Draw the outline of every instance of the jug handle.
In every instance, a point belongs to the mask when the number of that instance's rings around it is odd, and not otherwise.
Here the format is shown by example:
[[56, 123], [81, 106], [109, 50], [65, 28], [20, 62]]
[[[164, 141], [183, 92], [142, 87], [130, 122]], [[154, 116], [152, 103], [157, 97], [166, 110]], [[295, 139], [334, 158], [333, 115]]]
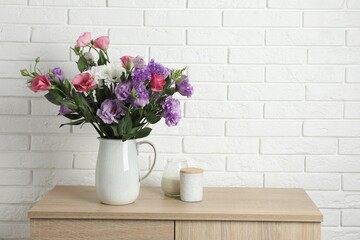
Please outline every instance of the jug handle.
[[137, 150], [139, 146], [143, 144], [149, 144], [152, 148], [154, 152], [154, 159], [149, 171], [148, 170], [147, 174], [140, 178], [140, 182], [141, 181], [148, 177], [152, 171], [154, 167], [156, 162], [157, 154], [155, 147], [151, 142], [147, 141], [141, 141], [136, 144], [137, 148]]

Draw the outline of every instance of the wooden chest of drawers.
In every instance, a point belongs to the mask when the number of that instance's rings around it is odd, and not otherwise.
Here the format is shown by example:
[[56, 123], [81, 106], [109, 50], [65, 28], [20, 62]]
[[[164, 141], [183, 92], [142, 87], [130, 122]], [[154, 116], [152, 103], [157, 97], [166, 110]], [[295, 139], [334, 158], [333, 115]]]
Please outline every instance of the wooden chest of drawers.
[[76, 240], [151, 240], [244, 240], [320, 240], [320, 224], [322, 220], [322, 215], [307, 195], [303, 189], [268, 189], [246, 188], [204, 188], [204, 201], [196, 203], [187, 203], [163, 195], [160, 188], [142, 188], [140, 195], [135, 203], [122, 206], [111, 206], [101, 204], [96, 195], [95, 188], [90, 186], [57, 186], [51, 191], [29, 211], [29, 215], [31, 223], [31, 240], [38, 240], [50, 239], [55, 240], [71, 239]]

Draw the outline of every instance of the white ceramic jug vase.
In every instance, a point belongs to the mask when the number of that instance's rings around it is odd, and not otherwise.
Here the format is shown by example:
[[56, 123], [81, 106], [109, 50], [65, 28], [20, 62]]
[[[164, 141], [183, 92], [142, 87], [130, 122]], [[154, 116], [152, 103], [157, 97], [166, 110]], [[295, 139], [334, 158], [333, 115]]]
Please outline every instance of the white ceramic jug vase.
[[[145, 141], [136, 142], [135, 140], [128, 140], [124, 142], [121, 140], [99, 138], [100, 143], [96, 166], [96, 172], [95, 181], [97, 194], [102, 203], [113, 205], [122, 205], [134, 202], [138, 197], [140, 189], [140, 181], [146, 178], [152, 171], [156, 162], [156, 149], [152, 143]], [[142, 144], [148, 144], [154, 149], [154, 160], [150, 169], [146, 175], [140, 178], [140, 174], [138, 160], [138, 146]]]

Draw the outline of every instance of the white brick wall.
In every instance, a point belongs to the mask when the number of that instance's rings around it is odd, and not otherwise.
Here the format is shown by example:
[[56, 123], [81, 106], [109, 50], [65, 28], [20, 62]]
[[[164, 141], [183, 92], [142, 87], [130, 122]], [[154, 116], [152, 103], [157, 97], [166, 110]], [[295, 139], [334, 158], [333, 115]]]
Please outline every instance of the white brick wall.
[[[89, 30], [96, 36], [108, 34], [111, 38], [110, 57], [117, 61], [121, 55], [143, 55], [146, 59], [154, 58], [172, 67], [188, 66], [188, 74], [195, 88], [195, 96], [190, 99], [182, 98], [184, 118], [177, 128], [167, 128], [163, 123], [156, 125], [149, 139], [157, 146], [159, 157], [155, 170], [144, 185], [159, 185], [166, 159], [175, 158], [187, 159], [190, 165], [206, 169], [205, 180], [206, 186], [295, 187], [305, 188], [324, 214], [322, 240], [360, 240], [360, 85], [360, 0], [101, 0], [0, 0], [0, 129], [0, 239], [29, 239], [29, 225], [26, 213], [30, 206], [56, 184], [94, 184], [94, 174], [97, 146], [96, 134], [88, 125], [82, 129], [66, 127], [59, 129], [58, 125], [66, 120], [56, 116], [58, 109], [44, 100], [41, 94], [33, 94], [26, 88], [24, 79], [19, 76], [18, 69], [31, 67], [34, 58], [39, 55], [44, 61], [40, 67], [44, 70], [57, 66], [64, 68], [69, 78], [76, 74], [75, 58], [70, 49], [79, 34]], [[145, 146], [141, 150], [141, 170], [148, 170], [151, 158], [151, 149]]]

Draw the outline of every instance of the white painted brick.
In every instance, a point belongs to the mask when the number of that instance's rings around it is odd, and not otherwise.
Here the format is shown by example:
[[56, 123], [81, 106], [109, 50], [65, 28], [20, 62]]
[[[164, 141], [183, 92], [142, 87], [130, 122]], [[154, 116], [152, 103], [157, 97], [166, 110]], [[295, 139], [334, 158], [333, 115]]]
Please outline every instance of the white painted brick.
[[43, 169], [39, 170], [33, 170], [33, 186], [43, 186], [66, 185], [95, 185], [95, 170], [82, 170], [76, 169], [58, 170], [60, 169], [54, 170], [48, 170]]
[[357, 156], [343, 156], [339, 155], [341, 156], [307, 156], [306, 159], [306, 171], [309, 172], [360, 172], [360, 162], [358, 161], [359, 157]]
[[40, 97], [44, 95], [43, 93], [35, 93], [30, 90], [27, 86], [26, 83], [26, 79], [22, 78], [24, 79], [0, 79], [0, 85], [5, 86], [7, 87], [5, 88], [0, 88], [0, 96], [14, 96], [18, 97], [19, 96], [24, 97], [22, 96], [27, 96], [36, 97], [34, 96]]
[[247, 67], [240, 66], [218, 65], [208, 65], [204, 66], [198, 65], [189, 65], [189, 76], [192, 81], [201, 82], [264, 82], [264, 68], [259, 66], [245, 66]]
[[[80, 72], [79, 71], [76, 64], [73, 62], [53, 62], [41, 61], [41, 62], [38, 66], [39, 69], [43, 72], [47, 72], [52, 69], [56, 67], [60, 67], [64, 72], [65, 76], [66, 79], [70, 80], [76, 75]], [[34, 63], [32, 63], [31, 66], [32, 69], [34, 67]], [[39, 93], [36, 93], [35, 96], [39, 96]], [[77, 58], [76, 61], [78, 60]]]
[[124, 26], [141, 26], [143, 22], [143, 12], [139, 10], [121, 9], [69, 9], [69, 24], [81, 25], [85, 24], [86, 25], [102, 25], [109, 26], [107, 25], [115, 26], [119, 25]]
[[277, 82], [281, 83], [285, 82], [294, 83], [310, 83], [314, 82], [325, 83], [329, 82], [332, 83], [340, 82], [344, 82], [345, 74], [344, 68], [338, 67], [324, 67], [302, 66], [285, 66], [287, 67], [279, 66], [273, 66], [269, 67], [266, 67], [266, 82]]
[[238, 8], [241, 9], [248, 9], [265, 8], [266, 4], [266, 0], [250, 0], [252, 1], [244, 0], [229, 0], [225, 1], [211, 0], [188, 0], [188, 7], [191, 8], [218, 8], [223, 9], [221, 8], [232, 9]]
[[163, 155], [159, 155], [156, 162], [154, 169], [159, 171], [163, 171], [165, 168], [167, 161], [168, 160], [172, 159], [172, 160], [176, 159], [177, 160], [186, 160], [188, 164], [189, 167], [196, 167], [204, 169], [206, 171], [225, 171], [225, 156], [222, 154], [180, 154], [172, 155], [167, 154]]
[[[56, 116], [59, 112], [59, 106], [55, 105], [51, 103], [45, 99], [31, 99], [31, 114], [34, 115], [35, 115]], [[64, 122], [67, 121], [69, 121], [65, 118], [61, 118]]]
[[187, 153], [257, 153], [259, 148], [259, 140], [255, 138], [234, 138], [226, 137], [228, 138], [210, 137], [184, 137], [184, 152]]
[[205, 172], [204, 175], [204, 186], [209, 187], [263, 187], [263, 174], [259, 173], [235, 173], [215, 172]]
[[304, 63], [305, 59], [306, 53], [304, 49], [294, 48], [230, 48], [229, 59], [229, 63], [252, 64], [300, 64]]
[[65, 123], [71, 121], [60, 117], [19, 117], [7, 116], [5, 117], [0, 117], [0, 131], [4, 133], [63, 133], [70, 132], [70, 127], [66, 126], [59, 128], [60, 124]]
[[360, 67], [348, 67], [350, 68], [346, 68], [346, 82], [356, 82], [356, 83], [360, 82]]
[[305, 96], [305, 91], [304, 86], [299, 85], [281, 84], [282, 85], [276, 84], [250, 84], [246, 85], [242, 84], [240, 85], [229, 85], [229, 100], [248, 100], [252, 101], [265, 100], [289, 100], [287, 101], [296, 100], [304, 100]]
[[300, 17], [299, 12], [275, 11], [224, 11], [223, 22], [223, 26], [232, 26], [255, 27], [300, 27]]
[[[360, 49], [358, 48], [323, 48], [321, 49], [316, 48], [312, 49], [308, 49], [308, 63], [311, 64], [360, 64]], [[360, 17], [359, 20], [360, 22]]]
[[255, 172], [302, 172], [304, 169], [304, 156], [280, 155], [260, 155], [256, 156], [250, 155], [241, 155], [237, 156], [227, 156], [227, 171]]
[[360, 193], [356, 192], [349, 192], [329, 191], [309, 191], [307, 192], [318, 208], [359, 208], [360, 204]]
[[62, 1], [56, 0], [29, 0], [29, 5], [42, 6], [61, 6], [68, 7], [72, 6], [77, 7], [105, 7], [106, 5], [106, 0], [60, 0]]
[[323, 226], [339, 226], [340, 222], [340, 212], [339, 210], [327, 209], [320, 209], [323, 215], [323, 222], [320, 224]]
[[30, 207], [29, 205], [0, 205], [0, 220], [3, 221], [27, 221], [28, 219], [27, 213]]
[[107, 35], [106, 28], [81, 27], [50, 26], [52, 27], [36, 27], [32, 28], [32, 36], [31, 38], [32, 42], [39, 42], [62, 43], [70, 43], [74, 45], [78, 37], [84, 32], [91, 32], [93, 39], [103, 35]]
[[148, 59], [148, 48], [144, 46], [113, 46], [109, 49], [108, 54], [110, 59], [112, 59], [112, 62], [116, 62], [120, 60], [120, 56], [121, 57], [125, 55], [136, 56], [141, 56], [145, 59]]
[[28, 69], [30, 66], [29, 62], [8, 61], [0, 61], [0, 78], [19, 78], [21, 75], [19, 70], [22, 69]]
[[342, 46], [344, 43], [344, 30], [296, 30], [290, 29], [292, 30], [266, 30], [266, 45], [283, 46], [281, 45], [298, 46]]
[[73, 136], [75, 137], [67, 136], [52, 136], [49, 135], [45, 136], [32, 136], [31, 142], [31, 146], [32, 150], [49, 151], [54, 151], [58, 152], [63, 151], [79, 151], [79, 152], [83, 151], [94, 152], [98, 151], [98, 140], [95, 138], [91, 138], [84, 136]]
[[268, 0], [268, 7], [271, 8], [276, 8], [283, 9], [281, 8], [289, 9], [293, 8], [298, 9], [298, 8], [303, 9], [330, 9], [343, 8], [344, 2], [344, 0]]
[[338, 137], [342, 136], [347, 137], [353, 137], [360, 136], [360, 122], [358, 121], [305, 121], [304, 126], [304, 136], [321, 136]]
[[112, 28], [109, 35], [112, 43], [121, 44], [144, 44], [163, 45], [161, 44], [170, 45], [181, 45], [185, 43], [185, 30], [180, 29], [162, 28]]
[[27, 5], [27, 0], [0, 0], [0, 4], [5, 5]]
[[360, 228], [349, 228], [351, 227], [344, 228], [335, 228], [325, 227], [327, 228], [322, 228], [321, 235], [322, 239], [325, 240], [356, 240], [360, 239]]
[[135, 8], [182, 8], [186, 7], [186, 0], [134, 0], [130, 1], [124, 0], [108, 0], [108, 6], [110, 7], [114, 7]]
[[31, 181], [31, 171], [27, 170], [22, 170], [4, 169], [0, 169], [0, 185], [28, 185]]
[[342, 210], [342, 225], [345, 226], [360, 226], [360, 210], [356, 209], [352, 209], [350, 210], [344, 209], [346, 210]]
[[181, 99], [196, 100], [226, 100], [227, 98], [227, 85], [226, 85], [222, 83], [217, 84], [215, 83], [197, 83], [193, 84], [192, 82], [192, 78], [190, 78], [190, 80], [193, 86], [194, 90], [194, 92], [191, 98], [181, 97]]
[[2, 6], [0, 9], [0, 23], [9, 23], [13, 24], [17, 23], [32, 24], [66, 24], [67, 18], [67, 13], [66, 9], [56, 8], [41, 8], [19, 7], [8, 7]]
[[346, 44], [349, 46], [360, 46], [360, 31], [350, 30], [349, 29], [346, 33]]
[[176, 127], [168, 127], [162, 118], [161, 122], [151, 126], [153, 130], [151, 134], [154, 135], [167, 135], [176, 136], [174, 135], [182, 136], [186, 135], [207, 136], [224, 136], [224, 120], [218, 120], [196, 119], [182, 119]]
[[348, 139], [344, 138], [346, 139], [339, 139], [339, 153], [342, 154], [360, 154], [360, 139], [356, 138], [352, 138]]
[[342, 117], [343, 113], [343, 109], [342, 104], [338, 103], [315, 103], [309, 102], [289, 103], [283, 102], [285, 103], [266, 103], [265, 105], [264, 118], [290, 119], [294, 119], [298, 118], [305, 119], [330, 118], [334, 119]]
[[226, 48], [216, 48], [194, 47], [150, 47], [150, 57], [155, 59], [160, 62], [171, 63], [182, 63], [186, 64], [193, 63], [226, 63], [227, 57]]
[[4, 24], [0, 25], [0, 42], [28, 42], [30, 38], [29, 36], [30, 34], [30, 30], [27, 26], [7, 25], [2, 25]]
[[0, 150], [14, 151], [19, 150], [28, 150], [30, 145], [29, 137], [27, 136], [22, 136], [4, 135], [0, 135]]
[[346, 103], [344, 109], [344, 118], [354, 119], [355, 118], [360, 118], [360, 104], [358, 103]]
[[260, 121], [259, 120], [243, 121], [234, 120], [232, 121], [226, 121], [226, 136], [301, 136], [302, 130], [302, 122], [298, 121], [274, 121], [270, 120]]
[[[38, 55], [42, 60], [46, 60], [67, 61], [69, 58], [69, 53], [70, 49], [69, 46], [56, 44], [39, 45], [37, 44], [17, 44], [5, 43], [0, 45], [0, 51], [2, 54], [2, 60], [28, 60], [33, 61]], [[27, 66], [21, 67], [23, 68]]]
[[205, 10], [147, 10], [145, 12], [145, 26], [174, 26], [189, 27], [212, 26], [221, 26], [221, 11]]
[[[359, 191], [360, 189], [360, 174], [344, 174], [343, 177], [343, 189], [346, 190], [353, 191], [351, 190]], [[359, 222], [360, 224], [360, 221]]]
[[[153, 136], [151, 135], [145, 139], [153, 143], [155, 146], [158, 153], [177, 153], [181, 152], [182, 148], [182, 139], [181, 137], [173, 136]], [[151, 147], [145, 144], [140, 147], [139, 148], [141, 153], [152, 153], [150, 154], [152, 158], [152, 155], [153, 151]]]
[[307, 100], [328, 100], [335, 101], [360, 100], [360, 96], [359, 92], [360, 90], [360, 86], [355, 84], [351, 85], [349, 84], [347, 85], [311, 85], [307, 86], [306, 91], [306, 96]]
[[41, 197], [49, 190], [46, 188], [40, 188], [31, 186], [29, 187], [17, 187], [19, 186], [11, 187], [7, 187], [3, 186], [5, 187], [0, 188], [0, 203], [33, 203], [41, 199]]
[[185, 103], [185, 117], [200, 118], [261, 118], [262, 114], [262, 103], [254, 103], [232, 102], [202, 102], [198, 101], [196, 102], [189, 102]]
[[0, 114], [10, 114], [12, 115], [17, 114], [21, 114], [21, 115], [30, 113], [29, 112], [29, 102], [27, 99], [15, 98], [0, 98]]
[[360, 4], [358, 0], [347, 0], [347, 7], [350, 8], [360, 8]]
[[74, 168], [79, 169], [95, 169], [96, 165], [97, 158], [97, 154], [95, 153], [78, 153], [74, 155]]
[[98, 137], [98, 134], [94, 128], [91, 124], [86, 124], [80, 127], [81, 126], [73, 126], [72, 129], [72, 133], [77, 134], [75, 135], [79, 134], [82, 134], [91, 135], [91, 137]]
[[331, 174], [325, 173], [321, 174], [317, 173], [316, 174], [306, 173], [293, 173], [289, 174], [279, 173], [265, 173], [265, 187], [274, 188], [272, 187], [281, 188], [303, 188], [307, 190], [339, 190], [341, 183], [341, 176], [338, 174]]
[[329, 27], [333, 28], [338, 27], [338, 28], [345, 27], [359, 27], [360, 25], [360, 13], [355, 11], [310, 11], [308, 12], [304, 12], [304, 26], [307, 27]]
[[264, 31], [255, 29], [215, 29], [187, 29], [187, 44], [192, 45], [251, 45], [249, 46], [256, 45], [264, 45]]
[[331, 154], [335, 153], [336, 147], [336, 139], [326, 138], [294, 138], [286, 137], [282, 138], [278, 137], [279, 138], [265, 138], [261, 139], [261, 153], [270, 154]]
[[18, 152], [6, 152], [8, 153], [2, 152], [4, 153], [0, 153], [0, 167], [9, 168], [68, 168], [72, 168], [73, 160], [73, 153], [53, 153], [55, 152], [50, 153], [42, 152], [43, 153], [25, 152], [20, 153]]
[[3, 240], [7, 240], [7, 238], [11, 239], [19, 239], [19, 240], [23, 239], [27, 239], [30, 235], [30, 224], [28, 223], [19, 223], [21, 222], [16, 223], [12, 222], [14, 223], [0, 223], [0, 229], [1, 237], [5, 239]]

